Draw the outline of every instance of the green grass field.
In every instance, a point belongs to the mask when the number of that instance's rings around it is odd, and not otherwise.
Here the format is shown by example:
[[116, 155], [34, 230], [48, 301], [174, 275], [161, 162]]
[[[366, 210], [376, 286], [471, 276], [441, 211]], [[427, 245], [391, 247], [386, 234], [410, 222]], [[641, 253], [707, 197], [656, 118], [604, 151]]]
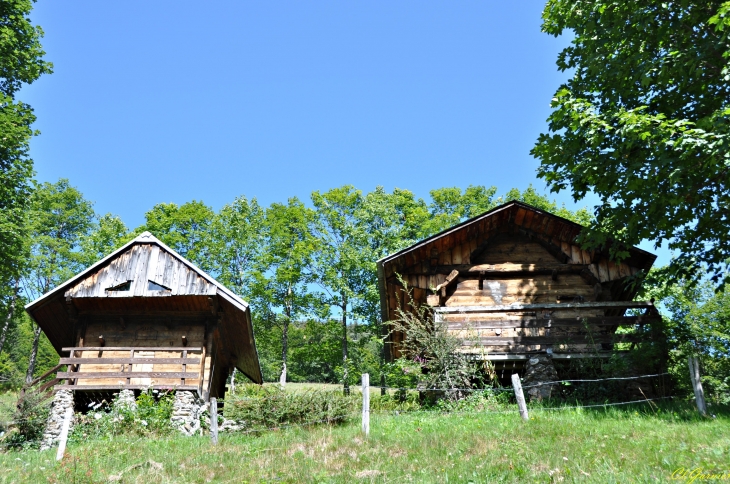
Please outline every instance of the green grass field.
[[653, 410], [646, 405], [594, 410], [533, 411], [529, 421], [522, 422], [516, 412], [444, 414], [433, 412], [372, 415], [370, 438], [363, 438], [357, 418], [345, 425], [281, 429], [258, 434], [221, 434], [219, 445], [212, 446], [208, 437], [174, 437], [154, 440], [122, 437], [71, 444], [62, 463], [54, 462], [55, 450], [0, 453], [0, 483], [82, 483], [121, 482], [125, 483], [284, 482], [588, 482], [604, 483], [655, 482], [691, 482], [675, 473], [680, 468], [730, 474], [730, 414], [723, 412], [714, 419], [699, 419], [691, 405], [671, 404]]

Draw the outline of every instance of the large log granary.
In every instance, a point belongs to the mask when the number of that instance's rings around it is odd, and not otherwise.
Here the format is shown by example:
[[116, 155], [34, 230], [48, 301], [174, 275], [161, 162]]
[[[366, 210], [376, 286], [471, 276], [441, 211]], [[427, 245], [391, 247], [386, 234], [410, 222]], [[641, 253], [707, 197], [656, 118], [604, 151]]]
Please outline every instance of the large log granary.
[[[397, 309], [409, 310], [409, 304], [432, 306], [436, 321], [446, 322], [448, 330], [463, 342], [461, 350], [478, 358], [490, 360], [498, 367], [520, 370], [538, 355], [551, 355], [551, 359], [606, 357], [614, 353], [615, 343], [636, 341], [637, 336], [616, 334], [617, 327], [649, 324], [660, 319], [651, 301], [632, 301], [640, 286], [639, 271], [648, 271], [657, 256], [636, 248], [628, 249], [629, 257], [619, 264], [611, 261], [606, 252], [581, 250], [576, 240], [583, 227], [573, 222], [514, 200], [378, 261], [382, 320], [386, 321], [398, 319]], [[400, 343], [405, 335], [390, 331], [386, 341], [386, 359], [401, 357]], [[642, 315], [625, 316], [625, 310], [637, 307]], [[412, 291], [412, 301], [405, 295], [403, 283]]]
[[248, 304], [152, 235], [145, 232], [121, 248], [27, 306], [26, 310], [43, 330], [61, 357], [55, 371], [67, 367], [66, 371], [58, 371], [51, 383], [57, 390], [69, 390], [88, 395], [108, 395], [122, 390], [173, 389], [194, 392], [204, 400], [223, 396], [227, 377], [234, 367], [255, 382], [261, 383], [262, 379]]

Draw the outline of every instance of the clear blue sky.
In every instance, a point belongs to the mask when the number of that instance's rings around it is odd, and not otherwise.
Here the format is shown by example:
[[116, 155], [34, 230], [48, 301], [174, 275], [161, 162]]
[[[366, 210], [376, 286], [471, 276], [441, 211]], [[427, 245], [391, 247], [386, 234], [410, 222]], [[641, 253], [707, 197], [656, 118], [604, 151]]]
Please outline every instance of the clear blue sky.
[[[267, 204], [349, 183], [367, 192], [379, 185], [409, 189], [425, 199], [430, 189], [445, 186], [496, 185], [502, 194], [512, 187], [524, 189], [531, 183], [544, 192], [544, 183], [534, 176], [538, 162], [528, 154], [539, 133], [545, 131], [550, 99], [566, 75], [555, 68], [556, 55], [570, 40], [540, 33], [542, 1], [499, 2], [495, 1], [330, 1], [304, 2], [198, 1], [108, 2], [39, 0], [31, 18], [45, 30], [44, 47], [56, 71], [20, 92], [20, 98], [34, 106], [42, 134], [31, 143], [39, 180], [52, 181], [65, 176], [94, 203], [97, 212], [118, 214], [131, 228], [142, 223], [144, 213], [157, 203], [202, 200], [217, 209], [241, 194]], [[554, 197], [575, 208], [567, 193]]]

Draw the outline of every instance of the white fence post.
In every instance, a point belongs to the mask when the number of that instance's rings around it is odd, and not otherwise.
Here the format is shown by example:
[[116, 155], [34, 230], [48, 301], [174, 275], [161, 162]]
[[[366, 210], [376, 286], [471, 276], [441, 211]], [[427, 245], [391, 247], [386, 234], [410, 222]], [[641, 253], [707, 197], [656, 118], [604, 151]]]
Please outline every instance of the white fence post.
[[362, 393], [363, 397], [362, 416], [362, 432], [367, 436], [369, 435], [370, 425], [370, 414], [369, 403], [370, 399], [369, 388], [369, 375], [369, 373], [362, 374]]
[[696, 356], [689, 356], [688, 360], [689, 372], [698, 410], [702, 416], [706, 416], [707, 413], [703, 390], [700, 377], [699, 362]]
[[217, 445], [218, 441], [218, 424], [217, 403], [217, 399], [214, 397], [210, 397], [210, 424], [211, 440], [213, 445]]
[[520, 414], [523, 420], [528, 420], [528, 413], [519, 375], [515, 373], [511, 377], [512, 382], [519, 409]]
[[69, 430], [71, 420], [73, 416], [73, 408], [69, 406], [66, 410], [59, 441], [59, 446], [57, 451], [56, 460], [59, 461], [63, 458], [65, 451]]

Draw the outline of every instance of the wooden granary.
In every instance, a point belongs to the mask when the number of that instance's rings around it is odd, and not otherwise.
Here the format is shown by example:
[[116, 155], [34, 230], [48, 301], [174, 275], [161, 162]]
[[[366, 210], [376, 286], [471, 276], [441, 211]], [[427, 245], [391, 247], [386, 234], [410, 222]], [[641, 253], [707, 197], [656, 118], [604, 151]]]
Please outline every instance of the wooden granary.
[[[636, 335], [616, 335], [617, 327], [649, 324], [660, 319], [651, 301], [638, 302], [632, 301], [639, 288], [637, 273], [649, 270], [656, 256], [637, 248], [629, 248], [629, 257], [619, 264], [612, 262], [604, 251], [583, 251], [575, 241], [582, 229], [580, 225], [520, 202], [513, 201], [473, 218], [378, 261], [378, 271], [382, 321], [397, 319], [397, 307], [407, 311], [409, 302], [401, 280], [412, 290], [413, 303], [432, 306], [436, 321], [447, 322], [447, 329], [463, 341], [462, 351], [487, 360], [509, 362], [511, 367], [540, 354], [551, 354], [554, 359], [609, 356], [617, 343], [636, 341]], [[388, 331], [386, 342], [386, 359], [400, 357], [399, 343], [404, 334]], [[638, 307], [641, 315], [625, 316], [625, 310]]]
[[234, 367], [257, 384], [263, 380], [256, 349], [249, 307], [247, 303], [146, 231], [97, 263], [26, 306], [27, 311], [45, 333], [61, 358], [55, 371], [67, 366], [66, 371], [58, 371], [53, 382], [56, 390], [62, 389], [105, 394], [121, 390], [172, 389], [196, 391], [204, 400], [223, 396], [227, 377]]

